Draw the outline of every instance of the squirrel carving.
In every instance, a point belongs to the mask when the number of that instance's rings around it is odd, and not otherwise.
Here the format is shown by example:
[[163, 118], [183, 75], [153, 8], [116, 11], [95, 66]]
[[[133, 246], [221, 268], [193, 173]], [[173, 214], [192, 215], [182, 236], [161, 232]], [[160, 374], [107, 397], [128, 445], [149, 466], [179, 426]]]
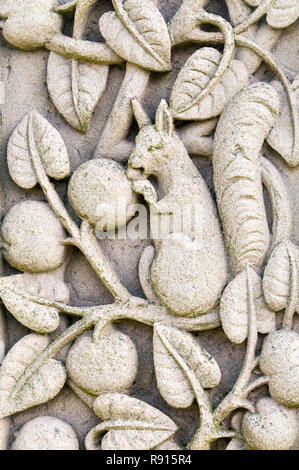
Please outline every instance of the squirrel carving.
[[[156, 113], [156, 123], [152, 124], [138, 101], [133, 100], [133, 110], [140, 129], [136, 139], [136, 144], [128, 162], [127, 176], [133, 183], [134, 192], [142, 194], [151, 211], [151, 234], [155, 247], [147, 247], [142, 255], [139, 269], [142, 286], [148, 298], [154, 301], [156, 296], [174, 315], [192, 317], [210, 312], [216, 304], [226, 283], [228, 269], [223, 239], [214, 202], [204, 180], [190, 158], [183, 143], [175, 132], [172, 114], [165, 100], [161, 101]], [[147, 178], [152, 175], [157, 178], [158, 190]]]

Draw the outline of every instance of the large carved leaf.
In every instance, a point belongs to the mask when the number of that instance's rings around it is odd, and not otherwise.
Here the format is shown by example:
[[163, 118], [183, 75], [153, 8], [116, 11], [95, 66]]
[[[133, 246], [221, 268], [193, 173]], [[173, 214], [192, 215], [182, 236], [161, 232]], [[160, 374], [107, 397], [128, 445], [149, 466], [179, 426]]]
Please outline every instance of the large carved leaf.
[[69, 59], [59, 54], [51, 52], [49, 56], [47, 76], [48, 90], [51, 98], [55, 106], [69, 124], [77, 130], [83, 133], [87, 132], [90, 120], [94, 110], [105, 88], [108, 76], [109, 67], [104, 65], [88, 64]]
[[296, 91], [297, 81], [293, 82], [292, 86], [294, 93], [293, 117], [292, 115], [287, 97], [283, 87], [280, 81], [274, 80], [270, 84], [278, 91], [280, 98], [280, 111], [279, 116], [269, 134], [267, 138], [267, 141], [271, 147], [279, 153], [286, 161], [291, 166], [296, 166], [299, 162], [299, 126], [298, 111], [296, 108]]
[[145, 0], [113, 0], [113, 4], [115, 8], [116, 12], [110, 12], [103, 14], [100, 20], [100, 30], [108, 45], [119, 55], [126, 60], [142, 67], [155, 71], [169, 71], [171, 67], [170, 61], [171, 49], [170, 39], [165, 21], [158, 9], [151, 0], [143, 1]]
[[17, 185], [24, 189], [32, 189], [37, 183], [37, 181], [31, 159], [32, 146], [33, 144], [41, 159], [47, 175], [58, 180], [67, 177], [70, 172], [69, 160], [67, 150], [63, 141], [57, 130], [43, 117], [38, 112], [34, 111], [25, 116], [13, 132], [9, 140], [7, 154], [7, 160], [9, 172], [12, 178]]
[[56, 396], [64, 385], [66, 378], [66, 374], [65, 369], [61, 363], [53, 359], [50, 359], [42, 365], [38, 371], [18, 390], [23, 374], [30, 365], [36, 358], [47, 346], [49, 341], [47, 337], [32, 333], [24, 337], [17, 343], [12, 348], [7, 354], [0, 369], [0, 418], [16, 413], [31, 407], [47, 402]]
[[94, 404], [94, 412], [105, 422], [100, 425], [103, 431], [108, 430], [102, 441], [102, 450], [149, 450], [159, 445], [172, 437], [177, 430], [177, 426], [170, 418], [160, 411], [146, 403], [138, 399], [121, 394], [103, 394], [98, 397]]
[[202, 120], [214, 117], [220, 114], [226, 105], [238, 91], [247, 85], [249, 77], [247, 70], [244, 64], [237, 60], [232, 60], [228, 68], [220, 80], [205, 97], [201, 101], [201, 94], [215, 75], [221, 60], [222, 54], [214, 48], [205, 47], [196, 51], [187, 61], [179, 73], [172, 90], [170, 101], [173, 114], [177, 119], [192, 120]]
[[[290, 25], [296, 21], [298, 17], [299, 13], [299, 5], [298, 0], [271, 0], [269, 4], [266, 19], [268, 24], [274, 28], [284, 28]], [[244, 0], [247, 4], [253, 7], [258, 7], [263, 8], [263, 3], [267, 2], [264, 0]]]
[[218, 365], [211, 355], [206, 352], [196, 341], [192, 335], [172, 327], [161, 324], [155, 324], [153, 341], [154, 349], [154, 360], [156, 377], [158, 389], [165, 400], [170, 406], [178, 408], [185, 408], [191, 405], [195, 396], [188, 375], [190, 370], [195, 376], [195, 377], [202, 387], [207, 388], [211, 388], [215, 387], [219, 384], [221, 377], [221, 373]]
[[[69, 298], [69, 291], [67, 287], [63, 282], [56, 278], [47, 274], [31, 274], [27, 273], [1, 278], [0, 281], [0, 296], [5, 306], [18, 321], [30, 329], [39, 333], [49, 333], [55, 330], [59, 324], [59, 314], [56, 308], [46, 305], [47, 302], [55, 301], [68, 302]], [[40, 300], [43, 304], [38, 303]]]
[[[220, 303], [220, 315], [224, 332], [231, 341], [238, 344], [244, 342], [248, 335], [248, 310], [249, 306], [246, 269], [240, 273], [228, 284], [223, 293]], [[257, 316], [257, 328], [259, 332], [265, 334], [275, 330], [275, 314], [266, 306], [262, 291], [262, 283], [261, 279], [253, 269], [249, 267], [249, 274], [252, 282], [255, 305]]]

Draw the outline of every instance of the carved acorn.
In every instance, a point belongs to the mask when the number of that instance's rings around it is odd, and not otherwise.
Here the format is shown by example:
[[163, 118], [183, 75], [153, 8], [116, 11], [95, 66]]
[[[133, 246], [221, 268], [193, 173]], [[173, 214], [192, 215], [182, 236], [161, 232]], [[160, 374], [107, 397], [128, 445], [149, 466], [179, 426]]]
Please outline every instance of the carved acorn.
[[294, 331], [287, 329], [281, 329], [281, 330], [270, 333], [264, 341], [260, 361], [260, 367], [263, 372], [269, 376], [269, 390], [272, 397], [279, 403], [288, 407], [295, 407], [299, 406], [299, 335]]
[[46, 203], [38, 201], [25, 201], [17, 204], [10, 209], [3, 220], [1, 231], [2, 235], [3, 256], [8, 261], [11, 266], [21, 271], [36, 273], [44, 272], [54, 270], [64, 262], [66, 254], [66, 247], [61, 244], [65, 237], [65, 232], [60, 222]]
[[3, 30], [3, 34], [6, 40], [12, 45], [20, 49], [27, 50], [35, 50], [43, 47], [50, 41], [53, 36], [61, 31], [62, 25], [62, 16], [53, 10], [58, 4], [57, 0], [4, 0], [0, 6], [0, 17], [5, 19]]
[[120, 392], [129, 388], [135, 380], [138, 364], [138, 360], [136, 348], [131, 339], [126, 335], [112, 327], [107, 327], [97, 342], [94, 342], [89, 335], [80, 337], [74, 344], [69, 352], [66, 363], [68, 373], [72, 381], [80, 388], [88, 393], [95, 395], [106, 392]]
[[119, 228], [127, 223], [132, 218], [128, 214], [128, 206], [133, 205], [136, 201], [136, 196], [132, 189], [132, 183], [127, 179], [124, 168], [118, 163], [112, 160], [102, 159], [90, 160], [80, 165], [71, 177], [68, 188], [68, 198], [74, 210], [81, 219], [87, 219], [91, 225], [97, 225], [97, 230], [111, 230]]
[[294, 445], [298, 432], [298, 427], [297, 418], [295, 410], [286, 409], [282, 406], [278, 405], [275, 401], [270, 398], [261, 398], [256, 405], [256, 413], [247, 412], [244, 416], [242, 423], [242, 434], [250, 448], [257, 450], [288, 450]]
[[77, 437], [72, 427], [67, 423], [61, 420], [51, 416], [41, 416], [25, 423], [25, 424], [17, 434], [15, 439], [11, 447], [11, 450], [79, 450], [79, 445]]

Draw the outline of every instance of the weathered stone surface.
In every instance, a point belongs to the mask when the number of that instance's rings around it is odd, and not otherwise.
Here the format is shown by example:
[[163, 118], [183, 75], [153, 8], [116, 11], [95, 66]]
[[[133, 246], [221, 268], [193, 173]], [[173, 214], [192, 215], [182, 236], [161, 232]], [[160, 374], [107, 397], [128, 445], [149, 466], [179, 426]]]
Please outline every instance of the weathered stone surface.
[[[5, 103], [0, 103], [2, 116], [1, 193], [1, 238], [3, 261], [1, 266], [0, 295], [3, 303], [0, 321], [0, 449], [214, 449], [299, 449], [298, 385], [299, 381], [298, 314], [298, 176], [299, 150], [298, 103], [298, 2], [261, 2], [254, 0], [125, 0], [102, 1], [0, 0], [0, 77], [5, 87]], [[119, 204], [132, 210], [128, 213], [113, 213]], [[108, 421], [117, 420], [117, 429], [112, 429]], [[189, 203], [195, 211], [183, 213]]]

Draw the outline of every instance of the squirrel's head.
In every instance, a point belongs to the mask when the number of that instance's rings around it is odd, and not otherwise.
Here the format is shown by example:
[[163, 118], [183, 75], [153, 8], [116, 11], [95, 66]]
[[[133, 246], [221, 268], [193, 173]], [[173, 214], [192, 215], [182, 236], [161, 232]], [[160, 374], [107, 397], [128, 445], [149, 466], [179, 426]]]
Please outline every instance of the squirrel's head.
[[135, 141], [135, 147], [129, 159], [127, 175], [129, 179], [145, 179], [150, 175], [158, 176], [166, 163], [170, 156], [168, 146], [175, 141], [173, 118], [168, 105], [165, 100], [161, 101], [156, 113], [156, 123], [153, 125], [138, 101], [135, 99], [132, 100], [134, 115], [140, 129]]

